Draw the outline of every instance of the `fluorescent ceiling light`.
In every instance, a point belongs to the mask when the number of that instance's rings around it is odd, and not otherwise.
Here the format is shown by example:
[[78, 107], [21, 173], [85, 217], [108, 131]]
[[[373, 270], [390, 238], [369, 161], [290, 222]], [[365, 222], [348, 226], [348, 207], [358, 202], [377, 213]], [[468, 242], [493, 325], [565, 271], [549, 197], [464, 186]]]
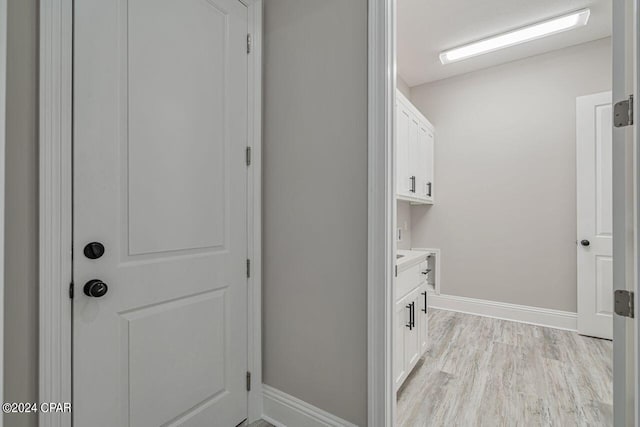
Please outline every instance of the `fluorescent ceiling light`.
[[582, 26], [587, 24], [590, 14], [590, 9], [587, 8], [582, 10], [531, 25], [495, 36], [479, 41], [441, 52], [440, 55], [440, 60], [442, 64], [447, 64], [515, 45], [534, 40]]

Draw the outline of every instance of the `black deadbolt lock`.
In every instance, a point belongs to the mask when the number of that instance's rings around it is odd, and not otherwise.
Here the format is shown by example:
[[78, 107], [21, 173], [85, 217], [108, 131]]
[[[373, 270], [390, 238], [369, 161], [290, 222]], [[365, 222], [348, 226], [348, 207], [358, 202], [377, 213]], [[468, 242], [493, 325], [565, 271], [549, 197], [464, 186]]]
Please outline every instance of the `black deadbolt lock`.
[[84, 286], [83, 291], [87, 296], [94, 297], [98, 298], [103, 296], [107, 293], [108, 287], [105, 283], [100, 280], [95, 279], [87, 282]]
[[92, 259], [97, 259], [101, 257], [105, 253], [105, 249], [103, 244], [99, 242], [91, 242], [84, 247], [84, 254], [87, 258]]

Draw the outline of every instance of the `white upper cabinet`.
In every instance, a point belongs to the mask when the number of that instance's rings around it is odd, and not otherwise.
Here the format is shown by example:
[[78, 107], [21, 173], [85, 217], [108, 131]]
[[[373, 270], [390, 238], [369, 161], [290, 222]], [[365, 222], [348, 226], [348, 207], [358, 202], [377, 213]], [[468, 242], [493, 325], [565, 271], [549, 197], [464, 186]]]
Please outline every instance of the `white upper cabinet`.
[[396, 168], [397, 198], [419, 204], [432, 204], [434, 199], [434, 129], [430, 122], [416, 109], [404, 95], [397, 91], [396, 116]]

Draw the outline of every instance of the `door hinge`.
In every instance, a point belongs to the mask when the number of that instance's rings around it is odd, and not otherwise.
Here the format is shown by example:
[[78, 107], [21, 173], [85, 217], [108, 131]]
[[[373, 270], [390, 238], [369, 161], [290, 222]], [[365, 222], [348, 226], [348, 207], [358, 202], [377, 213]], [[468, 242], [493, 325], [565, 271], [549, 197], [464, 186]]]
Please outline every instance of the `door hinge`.
[[247, 34], [247, 54], [251, 53], [251, 34]]
[[634, 102], [633, 95], [629, 95], [629, 98], [625, 100], [617, 102], [614, 106], [614, 115], [613, 119], [615, 127], [623, 127], [633, 125], [634, 106]]
[[247, 278], [250, 278], [251, 268], [251, 263], [250, 259], [247, 259], [246, 262], [246, 272]]
[[617, 315], [625, 317], [634, 318], [634, 294], [632, 291], [624, 290], [614, 290], [614, 310]]
[[246, 389], [247, 391], [251, 391], [251, 372], [247, 371], [246, 376]]
[[246, 164], [247, 166], [251, 165], [251, 160], [252, 151], [251, 147], [247, 146], [246, 149]]
[[69, 289], [68, 290], [69, 294], [69, 298], [72, 299], [74, 298], [74, 285], [72, 281], [69, 285]]
[[396, 264], [395, 269], [395, 277], [399, 276], [398, 275], [398, 267]]

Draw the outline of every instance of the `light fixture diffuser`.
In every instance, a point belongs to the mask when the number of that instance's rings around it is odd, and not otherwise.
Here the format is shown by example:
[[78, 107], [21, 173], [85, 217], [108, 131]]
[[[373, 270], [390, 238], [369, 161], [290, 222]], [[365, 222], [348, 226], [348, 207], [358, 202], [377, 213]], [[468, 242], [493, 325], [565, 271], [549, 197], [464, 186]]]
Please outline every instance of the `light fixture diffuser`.
[[504, 33], [475, 42], [441, 52], [439, 56], [442, 64], [446, 64], [462, 60], [490, 52], [509, 47], [555, 34], [586, 25], [590, 15], [590, 9], [587, 8], [565, 15], [557, 17]]

